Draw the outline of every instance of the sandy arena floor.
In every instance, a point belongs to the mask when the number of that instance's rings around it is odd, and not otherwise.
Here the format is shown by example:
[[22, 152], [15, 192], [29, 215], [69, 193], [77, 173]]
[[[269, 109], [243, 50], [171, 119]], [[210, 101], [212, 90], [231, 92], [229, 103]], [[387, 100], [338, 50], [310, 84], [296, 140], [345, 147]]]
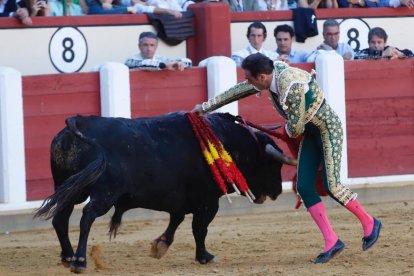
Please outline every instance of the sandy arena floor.
[[[368, 211], [381, 219], [384, 226], [379, 240], [373, 248], [365, 252], [361, 250], [362, 231], [358, 220], [341, 207], [328, 208], [328, 214], [334, 228], [347, 247], [340, 255], [327, 264], [317, 266], [311, 262], [319, 253], [323, 246], [322, 236], [304, 209], [270, 213], [266, 212], [253, 215], [217, 216], [210, 226], [207, 238], [207, 249], [216, 256], [218, 262], [214, 264], [200, 265], [194, 261], [194, 243], [191, 231], [191, 216], [188, 216], [178, 230], [174, 243], [164, 258], [159, 260], [149, 257], [150, 242], [164, 231], [168, 221], [162, 219], [123, 223], [119, 234], [115, 240], [109, 241], [107, 234], [107, 225], [102, 223], [93, 225], [88, 246], [89, 255], [93, 246], [102, 251], [97, 263], [89, 256], [86, 275], [266, 275], [414, 275], [414, 201], [364, 205]], [[69, 269], [59, 264], [60, 248], [53, 229], [0, 234], [0, 275], [70, 275]], [[71, 227], [72, 244], [77, 244], [78, 229]]]

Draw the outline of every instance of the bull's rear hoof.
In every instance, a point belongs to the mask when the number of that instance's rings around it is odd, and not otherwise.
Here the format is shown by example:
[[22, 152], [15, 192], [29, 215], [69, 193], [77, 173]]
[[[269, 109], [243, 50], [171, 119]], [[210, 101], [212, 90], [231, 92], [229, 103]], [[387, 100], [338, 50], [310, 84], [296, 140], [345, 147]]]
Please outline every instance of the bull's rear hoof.
[[151, 257], [159, 259], [163, 257], [166, 253], [169, 247], [169, 245], [164, 241], [159, 239], [155, 239], [151, 244], [151, 250], [150, 255]]
[[70, 268], [71, 272], [79, 274], [87, 272], [86, 271], [86, 267], [78, 267], [71, 265]]
[[209, 264], [218, 262], [218, 261], [215, 257], [215, 256], [207, 252], [206, 253], [202, 258], [200, 257], [196, 257], [196, 261], [197, 261], [201, 264]]

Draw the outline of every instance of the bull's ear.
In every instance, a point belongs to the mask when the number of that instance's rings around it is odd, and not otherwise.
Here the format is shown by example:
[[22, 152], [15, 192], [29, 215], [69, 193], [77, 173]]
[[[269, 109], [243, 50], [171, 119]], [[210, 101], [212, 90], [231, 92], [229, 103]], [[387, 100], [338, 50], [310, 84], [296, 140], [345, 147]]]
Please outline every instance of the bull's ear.
[[297, 166], [297, 160], [293, 158], [289, 157], [285, 155], [270, 144], [267, 144], [265, 147], [265, 152], [271, 157], [277, 161], [278, 161], [285, 164], [293, 166]]

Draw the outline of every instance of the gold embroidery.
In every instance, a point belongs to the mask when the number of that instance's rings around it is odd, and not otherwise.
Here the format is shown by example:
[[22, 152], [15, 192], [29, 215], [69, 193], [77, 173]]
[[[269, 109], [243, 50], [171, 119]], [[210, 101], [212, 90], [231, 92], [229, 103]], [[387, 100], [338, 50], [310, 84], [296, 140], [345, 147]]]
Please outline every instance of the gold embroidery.
[[350, 200], [357, 198], [357, 194], [352, 192], [349, 188], [342, 184], [340, 180], [340, 173], [342, 149], [343, 133], [340, 119], [326, 102], [320, 109], [311, 120], [320, 130], [323, 147], [325, 166], [329, 189], [333, 196], [345, 206]]

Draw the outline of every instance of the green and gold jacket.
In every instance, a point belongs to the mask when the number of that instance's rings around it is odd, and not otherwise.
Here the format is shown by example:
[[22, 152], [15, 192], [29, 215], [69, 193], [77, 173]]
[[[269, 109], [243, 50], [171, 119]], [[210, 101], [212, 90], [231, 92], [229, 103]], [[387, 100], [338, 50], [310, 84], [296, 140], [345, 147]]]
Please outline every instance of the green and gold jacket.
[[[296, 137], [300, 135], [304, 132], [305, 124], [309, 122], [315, 115], [323, 103], [324, 98], [323, 93], [317, 84], [312, 74], [298, 68], [292, 67], [285, 63], [277, 60], [274, 64], [275, 69], [273, 73], [273, 81], [277, 91], [270, 91], [270, 98], [273, 103], [273, 105], [286, 120], [286, 129], [290, 137]], [[212, 111], [234, 101], [238, 100], [259, 92], [254, 86], [245, 81], [237, 84], [223, 93], [213, 98], [202, 104], [203, 111], [208, 112]]]

